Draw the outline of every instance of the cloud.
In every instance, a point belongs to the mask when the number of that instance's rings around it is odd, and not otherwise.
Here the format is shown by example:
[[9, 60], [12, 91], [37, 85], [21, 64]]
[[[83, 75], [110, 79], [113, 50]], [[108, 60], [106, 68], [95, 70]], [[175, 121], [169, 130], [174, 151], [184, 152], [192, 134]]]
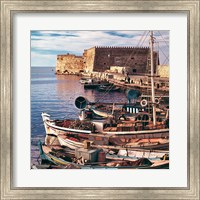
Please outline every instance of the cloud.
[[[71, 54], [82, 55], [85, 49], [90, 48], [94, 46], [134, 46], [143, 47], [141, 46], [148, 47], [149, 45], [149, 38], [148, 31], [120, 31], [122, 30], [116, 31], [107, 31], [102, 31], [31, 31], [31, 52], [37, 55], [32, 62], [33, 65], [40, 64], [44, 66], [50, 65], [50, 61], [43, 59], [47, 55], [51, 56], [50, 59], [52, 63], [52, 66], [55, 66], [56, 58], [57, 54], [65, 54], [69, 53]], [[158, 43], [159, 41], [159, 48], [162, 48], [163, 52], [168, 55], [169, 47], [170, 46], [166, 47], [169, 42], [169, 31], [154, 31], [155, 36]], [[36, 59], [42, 59], [42, 62]], [[55, 60], [52, 59], [55, 58]]]
[[72, 34], [64, 34], [52, 33], [53, 34], [49, 34], [49, 36], [54, 36], [52, 37], [56, 36], [54, 37], [60, 37], [64, 36], [69, 37], [78, 37], [78, 35]]
[[47, 36], [60, 37], [65, 36], [74, 37], [78, 37], [78, 35], [65, 31], [31, 31], [31, 35], [32, 37], [37, 36], [42, 37]]
[[131, 38], [135, 35], [129, 34], [128, 34], [116, 31], [105, 31], [106, 34], [113, 36], [121, 37], [126, 38]]
[[46, 55], [42, 54], [33, 52], [31, 54], [31, 66], [46, 66], [50, 67], [52, 66], [56, 66], [56, 55], [44, 54]]

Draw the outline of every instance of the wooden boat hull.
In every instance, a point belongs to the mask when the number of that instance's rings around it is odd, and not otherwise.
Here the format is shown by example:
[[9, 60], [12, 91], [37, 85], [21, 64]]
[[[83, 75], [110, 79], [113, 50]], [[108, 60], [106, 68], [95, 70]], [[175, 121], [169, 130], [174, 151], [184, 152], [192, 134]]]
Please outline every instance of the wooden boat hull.
[[47, 161], [55, 165], [67, 166], [72, 168], [79, 169], [82, 167], [80, 166], [79, 166], [76, 164], [62, 159], [55, 156], [51, 154], [50, 155], [51, 149], [42, 145], [41, 140], [40, 142], [39, 140], [38, 145], [40, 152], [40, 156], [41, 160], [46, 162]]
[[87, 134], [91, 133], [91, 130], [85, 130], [75, 129], [62, 127], [56, 126], [54, 121], [52, 120], [50, 120], [50, 115], [49, 115], [46, 113], [42, 113], [42, 118], [43, 120], [46, 133], [47, 134], [52, 134], [57, 136], [59, 132], [63, 132], [65, 133], [70, 132], [79, 133], [83, 133]]
[[146, 158], [150, 160], [151, 161], [158, 161], [162, 160], [169, 155], [169, 151], [154, 151], [142, 149], [134, 150], [127, 150], [123, 149], [125, 150], [118, 150], [120, 151], [116, 154], [118, 155], [112, 154], [106, 154], [106, 158], [108, 159], [115, 160], [122, 160], [131, 161], [135, 161], [141, 158]]
[[74, 141], [71, 140], [66, 138], [67, 139], [64, 139], [60, 136], [58, 134], [58, 139], [60, 143], [61, 146], [65, 146], [71, 149], [82, 148], [84, 146], [83, 143], [78, 142]]
[[[169, 161], [161, 161], [158, 163], [154, 163], [150, 165], [149, 166], [150, 160], [149, 162], [147, 158], [148, 164], [142, 164], [140, 163], [140, 159], [133, 162], [129, 161], [117, 161], [113, 161], [103, 165], [104, 164], [95, 163], [88, 165], [82, 165], [71, 162], [66, 161], [53, 155], [50, 153], [51, 151], [52, 150], [47, 147], [45, 149], [43, 145], [42, 147], [42, 144], [39, 140], [38, 144], [40, 151], [40, 156], [42, 160], [46, 160], [57, 166], [62, 166], [59, 168], [70, 169], [105, 169], [109, 168], [114, 169], [144, 169], [159, 168], [160, 165], [161, 167], [165, 166], [168, 164], [169, 167]], [[128, 166], [126, 162], [130, 162]], [[138, 162], [140, 164], [135, 164]], [[124, 162], [125, 162], [125, 164], [124, 166]]]
[[101, 85], [99, 84], [89, 84], [85, 83], [84, 85], [84, 89], [95, 89], [99, 87]]
[[[131, 142], [133, 143], [124, 143], [124, 141], [119, 142], [119, 141], [115, 143], [119, 146], [109, 144], [107, 145], [104, 144], [98, 145], [98, 141], [92, 140], [88, 140], [91, 138], [89, 137], [84, 139], [91, 143], [90, 144], [90, 146], [96, 148], [115, 149], [142, 149], [140, 150], [149, 149], [153, 150], [156, 149], [163, 149], [168, 150], [169, 148], [169, 140], [165, 139], [140, 139], [142, 140], [136, 139], [138, 140]], [[84, 147], [84, 140], [82, 142], [78, 141], [75, 141], [70, 138], [66, 138], [68, 137], [66, 135], [64, 139], [62, 135], [58, 135], [58, 141], [59, 141], [61, 146], [63, 146], [67, 147], [71, 149], [82, 148]], [[114, 143], [112, 139], [112, 138], [108, 138], [108, 143], [109, 141], [109, 139]]]
[[56, 136], [63, 133], [65, 134], [69, 133], [78, 134], [85, 134], [89, 135], [94, 134], [104, 137], [112, 136], [113, 137], [121, 139], [125, 138], [125, 139], [144, 138], [169, 138], [169, 130], [168, 128], [164, 129], [145, 130], [131, 131], [112, 131], [103, 129], [102, 131], [98, 133], [91, 130], [84, 130], [68, 128], [56, 126], [54, 121], [52, 120], [50, 120], [50, 116], [48, 114], [44, 113], [42, 113], [42, 116], [46, 132], [47, 135], [54, 135]]

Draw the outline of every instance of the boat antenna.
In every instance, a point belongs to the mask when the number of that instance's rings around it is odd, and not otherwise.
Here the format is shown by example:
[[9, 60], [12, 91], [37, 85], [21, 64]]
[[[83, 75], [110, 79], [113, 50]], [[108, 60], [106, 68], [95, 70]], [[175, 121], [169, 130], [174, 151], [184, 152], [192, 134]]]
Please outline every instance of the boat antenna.
[[152, 98], [152, 102], [153, 108], [152, 106], [153, 112], [153, 124], [155, 127], [156, 123], [156, 113], [155, 100], [155, 96], [154, 81], [154, 67], [153, 52], [153, 46], [154, 40], [153, 35], [153, 31], [150, 31], [150, 44], [151, 60], [151, 84]]

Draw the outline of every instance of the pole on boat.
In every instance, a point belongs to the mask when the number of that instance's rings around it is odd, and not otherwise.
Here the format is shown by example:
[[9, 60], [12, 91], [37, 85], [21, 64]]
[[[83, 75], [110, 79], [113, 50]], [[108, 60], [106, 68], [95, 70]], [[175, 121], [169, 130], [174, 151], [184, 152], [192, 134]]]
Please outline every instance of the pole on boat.
[[112, 116], [114, 114], [115, 106], [113, 102], [112, 111]]
[[154, 81], [154, 67], [153, 52], [153, 43], [154, 43], [153, 39], [154, 41], [153, 36], [153, 31], [150, 31], [150, 44], [151, 60], [151, 82], [152, 98], [152, 104], [153, 102], [152, 106], [153, 104], [152, 110], [153, 108], [153, 125], [156, 125], [156, 113], [155, 100], [155, 96]]

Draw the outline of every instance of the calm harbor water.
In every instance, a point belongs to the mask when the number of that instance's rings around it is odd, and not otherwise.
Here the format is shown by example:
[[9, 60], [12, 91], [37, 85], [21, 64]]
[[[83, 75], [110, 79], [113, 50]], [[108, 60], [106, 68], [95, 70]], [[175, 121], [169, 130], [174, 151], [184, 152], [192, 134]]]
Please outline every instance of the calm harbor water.
[[39, 151], [37, 145], [38, 139], [44, 141], [45, 135], [45, 131], [42, 120], [41, 115], [42, 112], [45, 112], [51, 115], [52, 118], [57, 119], [64, 119], [62, 118], [74, 119], [78, 118], [79, 110], [75, 107], [74, 102], [78, 96], [82, 96], [86, 97], [89, 101], [94, 102], [101, 100], [100, 102], [126, 102], [127, 100], [124, 93], [118, 92], [114, 92], [104, 95], [104, 93], [93, 90], [84, 90], [83, 85], [79, 83], [80, 77], [71, 75], [55, 75], [55, 68], [51, 67], [32, 67], [31, 70], [31, 164], [37, 164], [37, 159], [39, 156]]

